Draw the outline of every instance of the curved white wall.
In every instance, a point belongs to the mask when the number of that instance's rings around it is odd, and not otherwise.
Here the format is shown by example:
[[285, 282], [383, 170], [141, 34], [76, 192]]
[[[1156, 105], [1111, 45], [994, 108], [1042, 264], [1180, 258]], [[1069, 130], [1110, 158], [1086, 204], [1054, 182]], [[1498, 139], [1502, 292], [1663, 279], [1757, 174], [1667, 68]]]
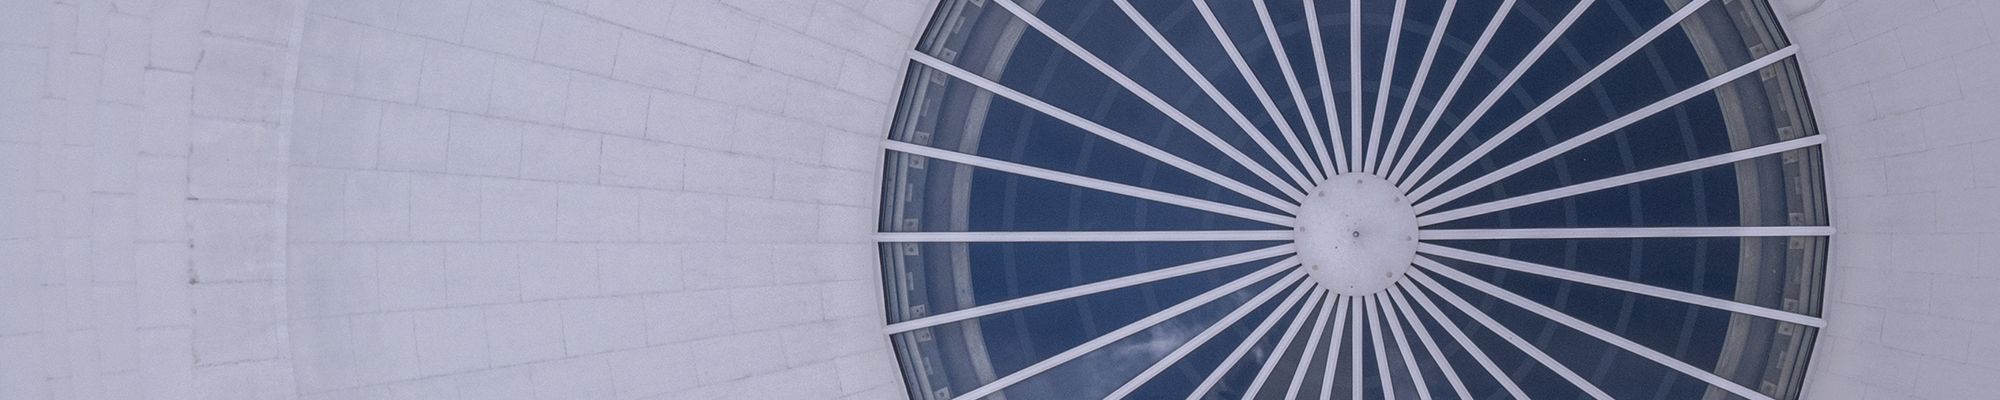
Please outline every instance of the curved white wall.
[[1810, 368], [1806, 399], [1989, 399], [2000, 393], [2000, 260], [2000, 175], [2000, 21], [2000, 2], [1981, 0], [1776, 0], [1777, 8], [1790, 16], [1787, 28], [1801, 49], [1802, 63], [1822, 131], [1829, 136], [1827, 160], [1834, 217], [1841, 232], [1834, 242], [1825, 318], [1828, 322]]
[[[910, 41], [931, 7], [925, 0], [337, 0], [0, 0], [0, 399], [372, 399], [901, 398], [893, 361], [881, 336], [870, 232], [878, 144]], [[1979, 399], [2000, 390], [2000, 206], [2000, 48], [2000, 2], [1973, 0], [1775, 0], [1799, 46], [1828, 148], [1830, 182], [1838, 224], [1825, 330], [1812, 366], [1807, 399]]]
[[0, 399], [403, 399], [902, 398], [881, 322], [870, 233], [880, 138], [898, 90], [903, 54], [931, 7], [925, 0], [772, 1], [768, 0], [0, 0], [0, 261]]

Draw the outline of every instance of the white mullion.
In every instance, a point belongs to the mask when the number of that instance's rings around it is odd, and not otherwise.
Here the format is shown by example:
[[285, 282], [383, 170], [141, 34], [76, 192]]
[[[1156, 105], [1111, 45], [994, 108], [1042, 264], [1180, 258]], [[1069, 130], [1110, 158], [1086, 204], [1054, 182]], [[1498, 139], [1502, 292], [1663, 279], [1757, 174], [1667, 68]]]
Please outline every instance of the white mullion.
[[1364, 344], [1367, 336], [1363, 333], [1367, 322], [1366, 311], [1360, 297], [1353, 297], [1354, 301], [1349, 301], [1352, 323], [1349, 328], [1349, 333], [1351, 337], [1348, 360], [1350, 367], [1349, 374], [1352, 398], [1354, 400], [1363, 400], [1365, 393], [1362, 382], [1364, 375], [1363, 370], [1364, 366], [1362, 358], [1365, 353]]
[[1379, 76], [1378, 89], [1369, 136], [1361, 166], [1357, 169], [1374, 174], [1374, 165], [1382, 152], [1383, 127], [1387, 109], [1397, 61], [1397, 54], [1400, 50], [1402, 31], [1408, 0], [1396, 0], [1392, 14], [1387, 49]]
[[1272, 285], [1287, 285], [1302, 278], [1305, 273], [1294, 264], [1278, 268], [1270, 268], [1241, 278], [1174, 305], [1094, 339], [960, 395], [953, 400], [980, 399], [1044, 372], [1186, 313], [1196, 308], [1237, 292], [1282, 271], [1288, 270], [1293, 271], [1278, 280]]
[[[885, 330], [889, 334], [896, 334], [1000, 313], [1163, 280], [1228, 267], [1294, 252], [1292, 243], [1267, 248], [1189, 263], [1053, 291], [959, 310], [915, 319], [888, 325]], [[1280, 269], [1297, 261], [1295, 257], [1289, 257], [1262, 268], [1266, 270]]]
[[1383, 394], [1384, 399], [1395, 399], [1394, 377], [1388, 366], [1388, 355], [1384, 340], [1384, 330], [1378, 294], [1363, 298], [1368, 315], [1368, 335], [1372, 343], [1375, 365]]
[[[1453, 177], [1511, 138], [1541, 119], [1545, 115], [1575, 95], [1586, 89], [1624, 61], [1640, 52], [1660, 36], [1675, 28], [1683, 21], [1712, 0], [1694, 0], [1649, 30], [1581, 76], [1569, 85], [1542, 102], [1509, 126], [1499, 131], [1434, 177], [1425, 187], [1432, 187]], [[1421, 190], [1417, 193], [1428, 193], [1430, 190]]]
[[[1427, 226], [1529, 205], [1681, 174], [1824, 144], [1825, 136], [1815, 135], [1761, 146], [1598, 180], [1446, 211], [1418, 216], [1419, 226]], [[1419, 211], [1437, 207], [1428, 203], [1420, 203], [1416, 207]]]
[[[1448, 288], [1432, 279], [1420, 270], [1409, 270], [1409, 275], [1434, 292], [1441, 298], [1486, 327], [1490, 331], [1498, 335], [1595, 399], [1600, 400], [1612, 400], [1612, 397], [1569, 368], [1561, 364], [1552, 357], [1452, 292]], [[1425, 259], [1420, 256], [1418, 260], [1420, 266]]]
[[[1243, 130], [1264, 153], [1282, 168], [1287, 166], [1286, 160], [1277, 149], [1234, 103], [1221, 93], [1207, 77], [1182, 53], [1169, 41], [1127, 0], [1114, 0], [1114, 2], [1141, 31], [1189, 78]], [[1275, 174], [1271, 174], [1259, 164], [1258, 169], [1266, 171], [1266, 175], [1259, 175], [1271, 183], [1284, 188], [1294, 201], [1302, 200], [1304, 196], [1289, 184], [1282, 183]], [[1249, 159], [1232, 146], [1224, 150], [1240, 162]]]
[[1418, 258], [1418, 264], [1442, 276], [1576, 330], [1648, 359], [1742, 397], [1754, 400], [1771, 400], [1772, 398], [1707, 370], [1697, 367], [1536, 302], [1500, 288], [1488, 282], [1475, 278], [1426, 258]]
[[[1426, 85], [1437, 54], [1455, 11], [1458, 0], [1447, 0], [1431, 35], [1415, 79], [1409, 90], [1394, 127], [1379, 159], [1371, 161], [1369, 167], [1379, 175], [1387, 177], [1389, 164], [1400, 152], [1403, 137], [1417, 102], [1420, 98]], [[1474, 60], [1468, 59], [1468, 64]]]
[[[1319, 124], [1313, 115], [1289, 56], [1269, 14], [1266, 0], [1254, 0], [1253, 5], [1259, 13], [1260, 21], [1291, 94], [1297, 110], [1302, 117], [1314, 154], [1325, 154], [1325, 145], [1318, 128]], [[1302, 164], [1307, 164], [1311, 172], [1320, 183], [1329, 177], [1324, 173], [1324, 157], [1318, 157], [1318, 161], [1308, 160], [1309, 154], [1302, 153], [1298, 155]]]
[[1320, 400], [1332, 400], [1332, 393], [1333, 385], [1336, 380], [1336, 373], [1340, 360], [1341, 348], [1350, 317], [1349, 310], [1354, 298], [1342, 296], [1341, 302], [1336, 305], [1336, 313], [1334, 319], [1334, 325], [1330, 332], [1327, 340], [1328, 344], [1326, 359], [1326, 366], [1323, 371], [1320, 393]]
[[1201, 241], [1290, 241], [1295, 239], [1294, 230], [1244, 231], [1210, 231], [1188, 230], [1184, 231], [1034, 231], [1012, 232], [883, 232], [874, 234], [875, 241], [887, 243], [984, 242], [998, 243], [1019, 242], [1178, 242]]
[[1314, 292], [1300, 312], [1292, 320], [1246, 390], [1243, 398], [1249, 399], [1254, 398], [1261, 391], [1276, 368], [1281, 362], [1307, 321], [1307, 313], [1312, 310], [1314, 304], [1321, 302], [1328, 291], [1321, 291]]
[[1826, 326], [1821, 318], [1680, 291], [1581, 272], [1437, 245], [1422, 243], [1418, 246], [1421, 253], [1473, 262], [1504, 269], [1622, 291], [1657, 298], [1817, 328]]
[[[1308, 155], [1298, 138], [1280, 112], [1261, 82], [1250, 69], [1233, 40], [1211, 10], [1206, 0], [1196, 0], [1194, 4], [1225, 52], [1233, 63], [1241, 76], [1248, 84], [1286, 141], [1300, 161], [1304, 161]], [[1278, 153], [1275, 148], [1267, 148], [1273, 158], [1287, 173], [1291, 174], [1301, 187], [1312, 187], [1319, 180], [1302, 175], [1289, 158]], [[1310, 115], [1306, 115], [1306, 121], [1311, 123]], [[1311, 161], [1300, 164], [1311, 165]]]
[[[1430, 357], [1438, 366], [1459, 399], [1469, 400], [1473, 399], [1460, 377], [1451, 363], [1442, 352], [1441, 348], [1429, 332], [1429, 329], [1411, 307], [1400, 288], [1405, 282], [1398, 282], [1397, 286], [1388, 290], [1390, 302], [1396, 312], [1390, 313], [1392, 318], [1399, 315], [1408, 321]], [[1440, 324], [1449, 324], [1449, 321], [1440, 321]]]
[[[1275, 309], [1234, 348], [1218, 365], [1189, 395], [1188, 400], [1195, 400], [1199, 399], [1220, 382], [1224, 375], [1234, 367], [1254, 346], [1292, 308], [1288, 306]], [[1301, 306], [1298, 313], [1303, 314], [1308, 310]]]
[[[1236, 309], [1189, 340], [1105, 397], [1106, 400], [1116, 400], [1125, 398], [1158, 375], [1162, 373], [1252, 312], [1266, 303], [1282, 286], [1275, 285], [1265, 291]], [[1294, 285], [1284, 300], [1274, 308], [1272, 313], [1266, 320], [1274, 323], [1276, 318], [1294, 305], [1306, 294], [1312, 291], [1310, 284]]]
[[[1464, 184], [1424, 202], [1433, 208], [1487, 186], [1602, 137], [1703, 94], [1707, 93], [1764, 68], [1793, 56], [1798, 49], [1794, 46], [1789, 46], [1778, 51], [1640, 109], [1518, 161]], [[1443, 184], [1445, 180], [1432, 180], [1413, 194], [1410, 198], [1419, 198]]]
[[[890, 140], [884, 142], [884, 147], [889, 150], [1024, 176], [1052, 181], [1112, 193], [1282, 226], [1291, 226], [1295, 218], [1263, 211], [1207, 200], [1057, 171], [926, 146]], [[1279, 209], [1289, 213], [1296, 213], [1296, 207]]]
[[[1394, 299], [1386, 293], [1377, 295], [1377, 305], [1385, 319], [1406, 368], [1412, 379], [1420, 400], [1429, 400], [1433, 398], [1426, 380], [1418, 363], [1394, 304]], [[1413, 323], [1421, 324], [1413, 319]], [[1422, 325], [1414, 325], [1420, 328]]]
[[1364, 155], [1363, 120], [1362, 114], [1365, 109], [1362, 79], [1363, 75], [1361, 54], [1363, 49], [1362, 39], [1363, 33], [1361, 9], [1361, 0], [1350, 0], [1350, 38], [1350, 91], [1349, 118], [1349, 164], [1342, 167], [1343, 172], [1357, 171]]
[[1303, 0], [1310, 41], [1313, 48], [1313, 55], [1322, 98], [1322, 104], [1328, 129], [1326, 135], [1330, 143], [1329, 148], [1324, 149], [1317, 155], [1325, 165], [1323, 173], [1328, 176], [1336, 175], [1347, 162], [1346, 156], [1347, 148], [1333, 91], [1323, 36], [1316, 6], [1317, 0]]
[[1455, 98], [1464, 82], [1475, 68], [1500, 27], [1508, 18], [1516, 0], [1504, 0], [1464, 61], [1428, 116], [1411, 141], [1409, 147], [1402, 150], [1391, 162], [1393, 166], [1390, 173], [1386, 177], [1393, 182], [1401, 182], [1413, 158], [1425, 143], [1447, 108]]
[[1276, 189], [1290, 197], [1290, 202], [1276, 200], [1270, 195], [1226, 176], [1080, 116], [976, 74], [924, 53], [912, 51], [908, 53], [912, 60], [958, 79], [1084, 130], [1106, 140], [1135, 151], [1166, 164], [1267, 204], [1294, 204], [1305, 196], [1302, 192], [1269, 172], [1254, 166], [1249, 169]]
[[1441, 240], [1501, 240], [1524, 239], [1580, 239], [1726, 237], [1830, 236], [1834, 233], [1833, 227], [1817, 226], [1760, 226], [1756, 227], [1676, 227], [1654, 228], [1573, 228], [1479, 229], [1423, 230], [1419, 232], [1420, 240], [1430, 241]]
[[1407, 191], [1424, 178], [1429, 171], [1450, 149], [1454, 145], [1461, 141], [1463, 137], [1515, 85], [1593, 4], [1596, 0], [1583, 0], [1576, 5], [1494, 88], [1460, 123], [1404, 180], [1397, 183]]
[[1411, 297], [1435, 320], [1445, 329], [1448, 334], [1487, 372], [1515, 399], [1530, 399], [1511, 377], [1492, 360], [1489, 355], [1468, 337], [1459, 326], [1455, 323], [1430, 300], [1427, 294], [1415, 287], [1410, 279], [1398, 284], [1403, 291], [1408, 291]]
[[996, 0], [997, 4], [1079, 58], [1092, 67], [1199, 137], [1250, 171], [1270, 176], [1271, 172], [1225, 141], [1201, 124], [1195, 121], [1179, 109], [1135, 81], [1036, 16], [1011, 0]]
[[1327, 299], [1320, 303], [1319, 311], [1313, 328], [1307, 336], [1308, 341], [1307, 346], [1303, 349], [1299, 363], [1293, 374], [1290, 386], [1284, 397], [1288, 400], [1296, 400], [1306, 378], [1306, 374], [1312, 361], [1316, 358], [1321, 343], [1325, 337], [1327, 324], [1334, 310], [1334, 306], [1341, 298], [1337, 295], [1329, 295]]

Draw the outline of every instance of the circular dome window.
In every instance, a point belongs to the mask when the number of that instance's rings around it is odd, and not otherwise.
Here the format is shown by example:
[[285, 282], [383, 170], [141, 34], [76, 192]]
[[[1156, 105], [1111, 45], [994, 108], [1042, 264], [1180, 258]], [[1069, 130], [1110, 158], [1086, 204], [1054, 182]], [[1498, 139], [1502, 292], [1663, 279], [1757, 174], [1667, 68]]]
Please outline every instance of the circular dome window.
[[1817, 331], [1829, 235], [1817, 134], [1790, 45], [1763, 0], [1375, 0], [1321, 1], [943, 0], [911, 60], [886, 152], [878, 234], [888, 328], [910, 396], [917, 399], [1417, 398], [1796, 399]]

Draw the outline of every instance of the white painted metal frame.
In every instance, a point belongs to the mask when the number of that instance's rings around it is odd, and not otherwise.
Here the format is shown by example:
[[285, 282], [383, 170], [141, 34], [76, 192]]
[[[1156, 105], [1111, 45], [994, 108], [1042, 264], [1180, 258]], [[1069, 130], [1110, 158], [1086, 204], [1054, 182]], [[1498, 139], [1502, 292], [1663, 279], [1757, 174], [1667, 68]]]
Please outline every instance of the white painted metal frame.
[[1661, 238], [1692, 237], [1771, 237], [1794, 236], [1831, 236], [1834, 232], [1834, 228], [1819, 226], [1761, 226], [1757, 227], [1678, 227], [1656, 228], [1552, 228], [1423, 230], [1419, 232], [1420, 239], [1428, 241], [1443, 240], [1557, 239]]
[[[1298, 137], [1297, 133], [1292, 130], [1261, 81], [1254, 74], [1230, 35], [1214, 14], [1206, 0], [1195, 0], [1194, 4], [1199, 13], [1208, 25], [1215, 39], [1220, 42], [1225, 53], [1234, 64], [1240, 75], [1248, 84], [1290, 148], [1301, 164], [1309, 166], [1314, 163], [1307, 160], [1308, 154]], [[1294, 167], [1293, 159], [1273, 153], [1272, 158], [1291, 175], [1301, 187], [1311, 187], [1324, 177], [1307, 177], [1300, 174], [1299, 169]], [[1310, 128], [1313, 124], [1310, 113], [1302, 116]]]
[[1384, 341], [1382, 311], [1378, 303], [1380, 293], [1363, 298], [1363, 303], [1368, 316], [1368, 335], [1372, 345], [1376, 371], [1384, 399], [1397, 399], [1395, 392], [1395, 380], [1388, 363], [1389, 357]]
[[1363, 89], [1362, 45], [1363, 39], [1363, 24], [1361, 8], [1361, 0], [1351, 0], [1349, 9], [1350, 26], [1349, 49], [1350, 60], [1349, 71], [1350, 94], [1349, 105], [1349, 133], [1348, 165], [1341, 166], [1343, 172], [1360, 171], [1365, 143], [1362, 114], [1365, 107]]
[[[1029, 177], [1046, 180], [1163, 203], [1282, 226], [1293, 225], [1294, 217], [1171, 193], [1041, 168], [926, 146], [896, 141], [885, 141], [883, 146], [894, 151]], [[1296, 205], [1289, 208], [1279, 208], [1289, 213], [1296, 213]]]
[[1334, 305], [1335, 316], [1334, 325], [1327, 337], [1327, 352], [1325, 358], [1325, 368], [1323, 368], [1320, 392], [1320, 400], [1332, 400], [1333, 385], [1337, 377], [1338, 364], [1341, 359], [1341, 346], [1346, 337], [1345, 333], [1351, 317], [1349, 312], [1354, 301], [1353, 297], [1341, 297], [1341, 303]]
[[[1289, 254], [1295, 251], [1294, 244], [1287, 244], [1189, 263], [1053, 291], [924, 317], [888, 325], [886, 333], [893, 334], [916, 330], [1079, 297], [1243, 264], [1249, 262]], [[1262, 268], [1266, 270], [1281, 269], [1297, 262], [1296, 257], [1288, 257]]]
[[1080, 116], [976, 74], [924, 53], [914, 51], [908, 53], [914, 62], [944, 73], [1079, 128], [1112, 142], [1246, 196], [1271, 205], [1290, 203], [1294, 204], [1304, 197], [1303, 193], [1273, 176], [1259, 175], [1280, 191], [1291, 197], [1291, 201], [1276, 200], [1268, 194], [1221, 174]]
[[1476, 67], [1499, 29], [1511, 14], [1516, 0], [1505, 0], [1501, 4], [1462, 64], [1422, 125], [1410, 142], [1409, 147], [1402, 149], [1394, 159], [1389, 174], [1384, 176], [1393, 182], [1401, 182], [1413, 159], [1419, 152], [1448, 107], [1456, 97], [1465, 81]]
[[1826, 139], [1822, 136], [1815, 135], [1693, 160], [1598, 180], [1490, 202], [1447, 211], [1418, 216], [1419, 226], [1427, 226], [1516, 208], [1524, 206], [1676, 175], [1821, 145]]
[[1515, 399], [1530, 399], [1505, 371], [1499, 368], [1489, 355], [1474, 342], [1442, 311], [1429, 299], [1428, 295], [1418, 289], [1411, 279], [1406, 279], [1397, 285], [1399, 298], [1402, 292], [1407, 292], [1426, 312], [1434, 320], [1438, 322], [1455, 341]]
[[1304, 272], [1294, 264], [1283, 268], [1270, 268], [1248, 275], [1119, 328], [1044, 360], [955, 397], [954, 400], [965, 400], [980, 399], [1037, 375], [1188, 312], [1234, 293], [1283, 271], [1292, 271], [1280, 278], [1265, 292], [1272, 292], [1298, 281], [1304, 277]]
[[[1276, 24], [1272, 21], [1266, 0], [1254, 0], [1252, 3], [1258, 13], [1261, 25], [1289, 90], [1293, 101], [1304, 125], [1315, 155], [1326, 155], [1325, 145], [1317, 120], [1314, 116], [1293, 66], [1292, 61], [1277, 30]], [[1297, 156], [1311, 171], [1317, 179], [1313, 184], [1325, 181], [1330, 175], [1326, 174], [1326, 161], [1324, 156], [1314, 157], [1302, 152]], [[1282, 124], [1287, 124], [1276, 114], [1272, 114], [1273, 119]], [[1320, 161], [1310, 161], [1315, 158]]]
[[1384, 121], [1389, 104], [1389, 97], [1395, 77], [1394, 73], [1401, 44], [1403, 27], [1408, 0], [1396, 0], [1392, 14], [1387, 47], [1379, 76], [1374, 110], [1369, 132], [1369, 140], [1366, 145], [1362, 165], [1357, 168], [1365, 172], [1374, 173], [1376, 160], [1381, 156], [1382, 148]]
[[1821, 318], [1771, 308], [1722, 299], [1597, 275], [1437, 245], [1425, 243], [1419, 245], [1419, 251], [1426, 254], [1473, 262], [1503, 269], [1558, 279], [1695, 305], [1813, 327], [1822, 328], [1825, 324]]
[[[1402, 146], [1405, 130], [1428, 81], [1437, 54], [1445, 37], [1458, 4], [1458, 0], [1447, 0], [1443, 7], [1430, 38], [1416, 76], [1408, 90], [1395, 125], [1379, 159], [1369, 161], [1369, 170], [1379, 175], [1385, 175], [1391, 162], [1397, 155]], [[1467, 63], [1472, 63], [1476, 59], [1468, 59]]]
[[1335, 100], [1322, 31], [1317, 6], [1318, 0], [1303, 0], [1309, 38], [1313, 51], [1314, 64], [1318, 79], [1327, 130], [1326, 135], [1329, 141], [1329, 148], [1321, 150], [1318, 155], [1324, 165], [1324, 174], [1331, 176], [1343, 171], [1348, 163], [1347, 156], [1347, 148], [1337, 104]]
[[[1408, 275], [1434, 292], [1441, 298], [1455, 307], [1461, 312], [1472, 318], [1493, 333], [1500, 336], [1511, 344], [1595, 399], [1600, 400], [1612, 400], [1611, 396], [1575, 372], [1535, 346], [1511, 330], [1450, 291], [1448, 288], [1434, 280], [1422, 271], [1412, 269]], [[1418, 265], [1422, 266], [1425, 260], [1419, 256]]]
[[[1588, 143], [1678, 105], [1688, 100], [1734, 82], [1738, 79], [1769, 67], [1796, 55], [1796, 46], [1788, 46], [1702, 83], [1640, 109], [1516, 162], [1432, 198], [1419, 202], [1417, 208], [1421, 214], [1472, 192], [1480, 189]], [[1424, 187], [1433, 189], [1447, 181], [1449, 177], [1440, 175], [1440, 179], [1433, 180]], [[1430, 190], [1420, 190], [1412, 193], [1412, 198], [1420, 198]]]
[[[1270, 295], [1260, 294], [1193, 337], [1106, 396], [1105, 400], [1117, 400], [1125, 398], [1158, 375], [1162, 373], [1230, 327], [1256, 309], [1268, 302]], [[1314, 291], [1311, 284], [1299, 284], [1293, 286], [1286, 298], [1271, 311], [1251, 336], [1255, 336], [1273, 325], [1306, 294]], [[1273, 286], [1275, 290], [1282, 286]]]
[[1624, 350], [1658, 363], [1741, 397], [1754, 400], [1772, 400], [1772, 398], [1707, 370], [1690, 364], [1558, 311], [1441, 264], [1427, 258], [1419, 258], [1417, 264], [1425, 269], [1491, 296], [1611, 344]]
[[1595, 0], [1583, 0], [1573, 7], [1571, 11], [1551, 29], [1548, 33], [1494, 88], [1460, 123], [1412, 172], [1409, 176], [1399, 178], [1398, 185], [1408, 191], [1427, 174], [1431, 167], [1443, 157], [1453, 145], [1462, 139], [1463, 135], [1471, 129], [1541, 58], [1595, 2]]
[[[1392, 321], [1397, 321], [1396, 316], [1402, 316], [1401, 320], [1408, 321], [1413, 331], [1424, 346], [1429, 357], [1440, 370], [1459, 399], [1474, 399], [1453, 365], [1447, 358], [1420, 317], [1413, 311], [1405, 298], [1401, 288], [1408, 280], [1399, 282], [1388, 290], [1388, 298], [1395, 311], [1391, 313]], [[1439, 320], [1440, 325], [1451, 324], [1446, 320]], [[1468, 351], [1477, 351], [1472, 348], [1467, 348]]]
[[1295, 316], [1263, 363], [1242, 397], [1246, 399], [1254, 399], [1259, 392], [1265, 387], [1270, 377], [1289, 351], [1291, 346], [1308, 320], [1307, 315], [1312, 312], [1330, 291], [1324, 290], [1315, 290], [1311, 297]]
[[[1220, 381], [1226, 373], [1232, 369], [1276, 323], [1282, 320], [1283, 315], [1292, 312], [1290, 305], [1273, 310], [1269, 316], [1254, 329], [1210, 373], [1188, 396], [1187, 400], [1197, 400], [1209, 393]], [[1302, 308], [1296, 312], [1302, 314], [1307, 311]], [[1324, 290], [1322, 289], [1308, 289], [1312, 290]]]
[[[1393, 299], [1386, 292], [1375, 294], [1376, 305], [1385, 319], [1405, 367], [1420, 400], [1431, 400], [1433, 397], [1421, 367], [1418, 363], [1403, 326], [1402, 321], [1392, 303]], [[1411, 325], [1417, 329], [1421, 329], [1422, 325]]]
[[[1678, 27], [1680, 23], [1697, 12], [1713, 0], [1694, 0], [1634, 40], [1563, 89], [1559, 91], [1507, 127], [1497, 132], [1411, 194], [1412, 198], [1420, 198], [1482, 158], [1491, 151], [1541, 119], [1545, 115], [1588, 87], [1630, 57], [1639, 53], [1660, 36]], [[1473, 125], [1465, 124], [1460, 129], [1470, 129]], [[1441, 151], [1433, 155], [1439, 157], [1443, 155]]]
[[[1376, 371], [1383, 397], [1395, 398], [1398, 380], [1388, 357], [1399, 357], [1418, 399], [1432, 399], [1416, 346], [1421, 345], [1460, 399], [1472, 396], [1422, 316], [1426, 314], [1511, 395], [1526, 399], [1526, 394], [1431, 298], [1433, 294], [1595, 399], [1609, 399], [1607, 393], [1451, 291], [1435, 274], [1745, 398], [1769, 400], [1765, 395], [1437, 262], [1441, 257], [1810, 327], [1826, 325], [1819, 317], [1444, 246], [1433, 241], [1475, 240], [1831, 236], [1835, 229], [1823, 226], [1527, 228], [1511, 229], [1420, 229], [1416, 267], [1387, 291], [1363, 297], [1343, 297], [1309, 282], [1295, 255], [1293, 230], [1203, 231], [882, 232], [874, 237], [881, 243], [1271, 241], [1283, 244], [890, 324], [885, 331], [898, 334], [1279, 257], [1283, 259], [956, 397], [965, 400], [991, 395], [1261, 282], [1272, 283], [1113, 391], [1109, 399], [1125, 398], [1281, 294], [1285, 297], [1190, 394], [1190, 400], [1204, 396], [1269, 334], [1281, 334], [1247, 387], [1246, 398], [1265, 390], [1289, 355], [1297, 355], [1283, 398], [1296, 400], [1324, 343], [1320, 398], [1331, 400], [1344, 342], [1353, 398], [1362, 399], [1366, 367]], [[1324, 136], [1265, 0], [1251, 1], [1309, 139], [1310, 152], [1206, 1], [1192, 3], [1291, 150], [1280, 149], [1128, 0], [1112, 1], [1291, 178], [1279, 176], [1013, 0], [995, 0], [999, 6], [1244, 167], [1289, 199], [1281, 198], [927, 54], [911, 51], [912, 60], [1291, 215], [1304, 195], [1333, 174], [1365, 171], [1391, 180], [1417, 200], [1419, 226], [1429, 226], [1822, 145], [1824, 137], [1810, 136], [1440, 212], [1435, 209], [1651, 116], [1795, 56], [1797, 48], [1788, 46], [1466, 183], [1429, 197], [1472, 165], [1713, 1], [1694, 0], [1433, 176], [1430, 171], [1559, 40], [1596, 1], [1580, 0], [1433, 150], [1422, 151], [1443, 114], [1514, 7], [1516, 0], [1504, 0], [1427, 118], [1407, 143], [1404, 139], [1459, 0], [1447, 0], [1398, 116], [1388, 114], [1408, 0], [1396, 0], [1372, 111], [1365, 100], [1362, 62], [1363, 24], [1359, 0], [1350, 2], [1350, 94], [1344, 122], [1339, 114], [1315, 0], [1303, 0], [1326, 124]], [[1296, 220], [1287, 215], [894, 140], [882, 144], [888, 150], [1288, 227]], [[1289, 316], [1286, 330], [1272, 330]]]
[[[1307, 337], [1308, 341], [1307, 346], [1300, 352], [1301, 356], [1292, 376], [1290, 384], [1285, 396], [1289, 400], [1296, 399], [1308, 377], [1306, 376], [1314, 359], [1318, 358], [1320, 344], [1327, 339], [1326, 327], [1334, 311], [1334, 305], [1342, 300], [1341, 296], [1333, 295], [1326, 300], [1321, 302], [1313, 327]], [[1331, 358], [1326, 359], [1331, 362]]]

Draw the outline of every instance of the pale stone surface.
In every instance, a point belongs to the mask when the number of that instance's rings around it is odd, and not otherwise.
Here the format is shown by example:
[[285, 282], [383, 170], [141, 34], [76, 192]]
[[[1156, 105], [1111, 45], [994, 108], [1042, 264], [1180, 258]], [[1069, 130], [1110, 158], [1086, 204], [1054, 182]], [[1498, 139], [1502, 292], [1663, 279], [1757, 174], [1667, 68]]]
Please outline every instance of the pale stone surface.
[[1822, 132], [1830, 137], [1826, 154], [1832, 213], [1840, 233], [1833, 241], [1823, 332], [1809, 374], [1805, 399], [1977, 399], [2000, 393], [2000, 339], [2000, 269], [1993, 268], [2000, 229], [1992, 211], [2000, 196], [2000, 135], [1993, 122], [2000, 105], [2000, 77], [1994, 70], [2000, 49], [2000, 2], [1955, 0], [1774, 0], [1797, 45]]

